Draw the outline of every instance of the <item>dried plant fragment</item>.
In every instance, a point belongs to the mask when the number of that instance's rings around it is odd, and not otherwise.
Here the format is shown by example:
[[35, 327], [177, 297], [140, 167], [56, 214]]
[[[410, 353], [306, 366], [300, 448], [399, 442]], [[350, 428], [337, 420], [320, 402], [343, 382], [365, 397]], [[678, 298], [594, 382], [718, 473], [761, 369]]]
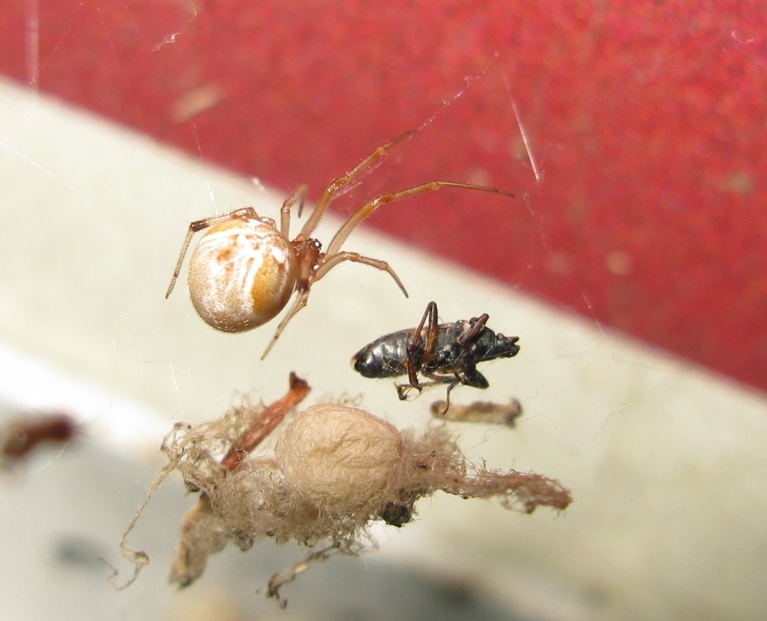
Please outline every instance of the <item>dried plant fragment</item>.
[[436, 401], [431, 406], [431, 413], [435, 418], [453, 421], [473, 422], [504, 425], [510, 427], [516, 427], [516, 421], [523, 413], [522, 406], [518, 400], [513, 399], [507, 404], [501, 404], [485, 401], [477, 401], [467, 405], [448, 405], [446, 401]]
[[5, 463], [22, 460], [42, 444], [64, 444], [72, 439], [76, 435], [78, 427], [74, 419], [68, 414], [55, 412], [48, 414], [23, 417], [7, 423], [0, 431], [0, 460]]

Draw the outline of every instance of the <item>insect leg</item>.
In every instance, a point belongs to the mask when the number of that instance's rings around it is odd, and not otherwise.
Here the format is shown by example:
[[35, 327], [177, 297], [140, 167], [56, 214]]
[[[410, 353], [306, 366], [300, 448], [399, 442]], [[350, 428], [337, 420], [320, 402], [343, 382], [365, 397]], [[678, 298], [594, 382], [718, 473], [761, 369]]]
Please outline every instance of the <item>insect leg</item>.
[[[420, 322], [414, 331], [411, 339], [406, 348], [406, 353], [405, 368], [407, 373], [410, 386], [416, 388], [420, 393], [423, 388], [420, 383], [417, 375], [422, 365], [422, 359], [426, 353], [432, 354], [436, 341], [436, 336], [437, 326], [436, 322], [437, 312], [437, 307], [434, 301], [428, 303], [425, 311]], [[428, 319], [427, 336], [427, 344], [425, 349], [422, 333], [424, 326]], [[402, 400], [407, 393], [398, 387], [398, 393]]]
[[438, 310], [436, 302], [432, 301], [427, 304], [424, 316], [419, 327], [419, 335], [420, 333], [420, 329], [423, 325], [424, 321], [428, 316], [427, 338], [425, 350], [428, 354], [433, 354], [437, 344], [439, 328], [438, 325]]
[[452, 382], [454, 380], [454, 376], [435, 376], [429, 375], [428, 378], [436, 378], [432, 380], [434, 381], [422, 382], [417, 381], [417, 385], [407, 384], [395, 384], [395, 388], [397, 389], [398, 396], [400, 400], [406, 400], [408, 395], [413, 388], [417, 389], [419, 393], [425, 389], [446, 383]]
[[465, 385], [481, 389], [485, 389], [489, 387], [489, 383], [483, 374], [472, 365], [467, 365], [460, 369], [456, 373], [457, 381]]
[[471, 320], [469, 326], [456, 340], [457, 343], [462, 346], [470, 342], [476, 338], [485, 326], [489, 316], [486, 312], [478, 318]]
[[445, 407], [442, 413], [443, 417], [446, 414], [450, 407], [450, 394], [454, 387], [462, 383], [460, 379], [456, 376], [456, 377], [450, 384], [447, 389], [446, 394]]

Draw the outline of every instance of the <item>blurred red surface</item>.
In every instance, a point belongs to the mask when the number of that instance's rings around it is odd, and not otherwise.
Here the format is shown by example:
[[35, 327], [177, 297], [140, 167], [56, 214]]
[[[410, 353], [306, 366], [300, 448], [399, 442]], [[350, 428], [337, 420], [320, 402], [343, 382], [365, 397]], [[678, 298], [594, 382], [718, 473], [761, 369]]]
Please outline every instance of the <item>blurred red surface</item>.
[[[374, 215], [368, 223], [438, 255], [457, 261], [536, 295], [763, 389], [767, 389], [767, 224], [763, 196], [767, 168], [767, 5], [758, 2], [712, 3], [607, 2], [603, 3], [411, 2], [395, 0], [376, 7], [362, 2], [125, 1], [13, 0], [0, 8], [0, 73], [172, 144], [198, 157], [287, 189], [307, 180], [314, 198], [325, 183], [357, 162], [374, 147], [412, 127], [420, 130], [364, 183], [368, 194], [436, 178], [486, 183], [517, 192], [515, 204], [480, 193], [449, 191], [387, 208]], [[462, 316], [483, 309], [468, 308], [449, 313]]]

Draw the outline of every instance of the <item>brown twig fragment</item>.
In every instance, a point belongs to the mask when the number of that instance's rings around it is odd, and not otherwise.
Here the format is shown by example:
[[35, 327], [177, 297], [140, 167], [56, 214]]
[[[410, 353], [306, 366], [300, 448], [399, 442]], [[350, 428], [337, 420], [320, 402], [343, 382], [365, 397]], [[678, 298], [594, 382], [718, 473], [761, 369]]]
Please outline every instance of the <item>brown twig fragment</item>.
[[302, 401], [311, 390], [307, 382], [291, 372], [289, 379], [289, 392], [283, 397], [274, 402], [255, 418], [252, 425], [236, 440], [222, 460], [221, 465], [229, 472], [234, 471], [261, 442], [275, 429], [288, 413]]
[[[182, 587], [188, 586], [203, 573], [208, 556], [222, 550], [231, 536], [227, 529], [218, 498], [211, 499], [211, 489], [203, 484], [199, 501], [187, 512], [182, 521], [180, 542], [171, 565], [170, 581]], [[233, 477], [242, 464], [246, 463], [249, 455], [312, 390], [307, 382], [291, 372], [289, 379], [289, 390], [284, 396], [253, 415], [246, 427], [233, 442], [220, 463], [225, 478]], [[248, 549], [253, 543], [251, 536], [244, 536], [238, 543], [242, 549]], [[224, 484], [222, 479], [219, 486]]]

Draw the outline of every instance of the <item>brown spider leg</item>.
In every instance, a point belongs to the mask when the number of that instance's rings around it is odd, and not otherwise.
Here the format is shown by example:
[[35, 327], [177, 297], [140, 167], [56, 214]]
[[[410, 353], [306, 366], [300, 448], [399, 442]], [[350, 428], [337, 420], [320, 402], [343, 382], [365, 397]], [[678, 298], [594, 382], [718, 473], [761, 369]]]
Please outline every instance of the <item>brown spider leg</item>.
[[356, 166], [348, 171], [343, 175], [333, 180], [323, 190], [310, 217], [304, 225], [300, 234], [305, 237], [309, 237], [316, 227], [324, 214], [335, 193], [340, 189], [348, 184], [356, 178], [363, 172], [377, 161], [385, 157], [389, 149], [403, 140], [414, 134], [417, 130], [409, 130], [389, 142], [378, 147], [365, 158]]
[[196, 221], [190, 223], [170, 284], [166, 292], [165, 297], [167, 299], [174, 288], [176, 282], [181, 270], [182, 264], [189, 247], [192, 238], [195, 233], [210, 227], [220, 222], [233, 218], [245, 220], [258, 217], [254, 208], [250, 207], [246, 207], [232, 211], [228, 214], [206, 218]]
[[284, 202], [280, 210], [280, 234], [287, 240], [289, 240], [290, 216], [290, 211], [293, 205], [298, 201], [299, 205], [298, 212], [298, 216], [300, 219], [308, 187], [307, 183], [301, 183], [296, 189]]
[[389, 273], [398, 285], [406, 297], [409, 297], [407, 292], [403, 284], [398, 276], [387, 262], [371, 258], [352, 252], [339, 252], [329, 258], [324, 259], [315, 273], [313, 282], [318, 280], [328, 273], [334, 267], [342, 262], [347, 261], [368, 265]]
[[327, 248], [326, 255], [331, 256], [337, 252], [355, 227], [372, 214], [376, 209], [382, 205], [402, 200], [420, 194], [433, 192], [445, 187], [452, 187], [489, 192], [514, 197], [514, 194], [495, 188], [465, 183], [445, 181], [433, 181], [393, 193], [382, 194], [368, 201], [354, 213], [338, 231], [332, 239]]
[[280, 336], [282, 332], [290, 320], [302, 309], [306, 306], [309, 294], [309, 288], [307, 287], [306, 289], [298, 291], [295, 301], [286, 315], [279, 324], [272, 338], [261, 357], [261, 360], [264, 360]]
[[279, 399], [268, 406], [264, 411], [260, 413], [249, 428], [234, 442], [220, 463], [229, 472], [234, 471], [260, 443], [275, 429], [288, 413], [302, 401], [311, 390], [307, 382], [291, 372], [289, 379], [289, 392]]

